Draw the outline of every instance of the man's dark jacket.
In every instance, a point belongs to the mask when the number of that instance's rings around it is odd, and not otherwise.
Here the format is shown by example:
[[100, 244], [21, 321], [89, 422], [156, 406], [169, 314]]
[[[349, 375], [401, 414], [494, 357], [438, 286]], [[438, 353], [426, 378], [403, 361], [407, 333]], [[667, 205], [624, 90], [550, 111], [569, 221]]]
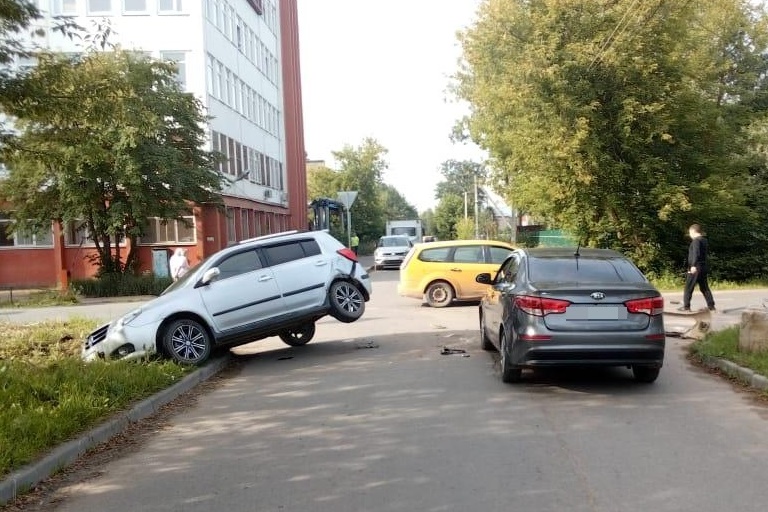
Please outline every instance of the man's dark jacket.
[[696, 267], [699, 272], [707, 272], [708, 240], [702, 236], [700, 236], [692, 240], [689, 247], [688, 256], [688, 263], [689, 267]]

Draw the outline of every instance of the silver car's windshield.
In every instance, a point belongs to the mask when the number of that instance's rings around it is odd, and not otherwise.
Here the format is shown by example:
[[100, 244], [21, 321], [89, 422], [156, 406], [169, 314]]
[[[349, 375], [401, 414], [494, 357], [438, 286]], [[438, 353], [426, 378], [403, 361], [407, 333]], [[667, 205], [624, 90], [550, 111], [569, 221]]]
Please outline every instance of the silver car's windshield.
[[184, 287], [186, 283], [200, 278], [197, 275], [203, 266], [210, 258], [210, 255], [209, 257], [193, 266], [180, 278], [163, 291], [161, 295], [164, 295], [177, 289]]

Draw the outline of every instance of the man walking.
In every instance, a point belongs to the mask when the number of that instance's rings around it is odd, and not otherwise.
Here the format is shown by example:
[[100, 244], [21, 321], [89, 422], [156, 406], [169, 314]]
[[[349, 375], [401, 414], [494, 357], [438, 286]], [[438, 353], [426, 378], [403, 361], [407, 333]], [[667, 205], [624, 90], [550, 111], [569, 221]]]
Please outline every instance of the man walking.
[[697, 283], [700, 290], [704, 296], [707, 306], [710, 311], [715, 311], [715, 303], [707, 280], [708, 270], [708, 240], [703, 236], [700, 224], [692, 224], [689, 229], [689, 234], [691, 241], [689, 248], [687, 261], [688, 269], [684, 291], [683, 300], [683, 306], [678, 310], [683, 311], [690, 311], [690, 305], [694, 289]]
[[351, 248], [353, 252], [357, 255], [358, 254], [359, 238], [356, 233], [353, 233], [351, 237]]

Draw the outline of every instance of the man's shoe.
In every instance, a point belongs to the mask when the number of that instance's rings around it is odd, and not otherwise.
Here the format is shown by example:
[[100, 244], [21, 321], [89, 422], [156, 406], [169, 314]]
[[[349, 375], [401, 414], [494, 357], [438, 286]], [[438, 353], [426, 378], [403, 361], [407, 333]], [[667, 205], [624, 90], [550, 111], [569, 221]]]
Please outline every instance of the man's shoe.
[[708, 307], [708, 310], [711, 312], [715, 312], [717, 311], [715, 306], [711, 306], [713, 307]]
[[676, 311], [683, 312], [689, 312], [691, 311], [690, 307], [681, 307], [676, 309], [678, 310]]

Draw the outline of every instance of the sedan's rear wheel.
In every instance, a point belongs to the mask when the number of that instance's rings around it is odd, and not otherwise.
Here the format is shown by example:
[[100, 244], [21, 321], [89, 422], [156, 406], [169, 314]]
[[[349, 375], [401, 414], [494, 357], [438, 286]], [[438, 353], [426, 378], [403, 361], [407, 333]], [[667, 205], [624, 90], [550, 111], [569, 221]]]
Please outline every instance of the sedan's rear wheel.
[[660, 367], [642, 366], [637, 365], [632, 367], [634, 377], [637, 382], [646, 383], [652, 383], [656, 381], [660, 373]]
[[438, 308], [450, 305], [454, 298], [455, 294], [451, 285], [444, 281], [437, 281], [430, 284], [427, 288], [425, 295], [427, 304], [432, 307]]
[[506, 334], [503, 330], [500, 335], [500, 355], [501, 377], [503, 382], [508, 383], [516, 383], [521, 381], [522, 377], [522, 369], [520, 368], [513, 367], [510, 360], [509, 352], [508, 339]]
[[355, 321], [363, 315], [365, 308], [365, 299], [361, 291], [355, 284], [345, 281], [336, 281], [331, 286], [329, 292], [329, 296], [331, 315], [338, 320], [345, 323], [350, 323]]
[[480, 317], [480, 331], [481, 347], [483, 350], [490, 351], [496, 349], [492, 343], [488, 337], [485, 322], [485, 317], [481, 312]]
[[282, 341], [288, 345], [296, 347], [306, 345], [314, 337], [316, 329], [314, 321], [306, 324], [281, 331], [278, 335]]
[[163, 336], [163, 343], [165, 351], [172, 359], [181, 364], [199, 365], [206, 361], [211, 354], [212, 346], [212, 341], [208, 332], [201, 324], [194, 320], [190, 319], [179, 319], [169, 324], [165, 330]]

